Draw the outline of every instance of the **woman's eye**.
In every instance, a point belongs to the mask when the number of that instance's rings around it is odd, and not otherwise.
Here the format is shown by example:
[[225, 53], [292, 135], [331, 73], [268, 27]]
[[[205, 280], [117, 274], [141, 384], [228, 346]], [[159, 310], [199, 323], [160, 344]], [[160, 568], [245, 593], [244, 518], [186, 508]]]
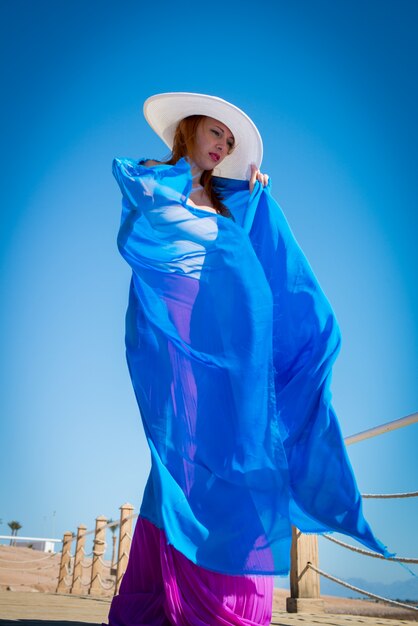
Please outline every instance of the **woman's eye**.
[[212, 131], [216, 136], [220, 136], [220, 132], [215, 129], [212, 129]]

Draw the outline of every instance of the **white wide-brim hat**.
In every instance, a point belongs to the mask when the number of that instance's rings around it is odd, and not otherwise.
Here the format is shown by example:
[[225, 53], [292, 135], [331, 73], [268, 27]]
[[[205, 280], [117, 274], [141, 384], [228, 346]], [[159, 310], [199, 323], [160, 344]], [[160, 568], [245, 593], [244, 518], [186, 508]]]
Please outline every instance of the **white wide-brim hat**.
[[182, 119], [192, 115], [204, 115], [215, 119], [226, 125], [234, 135], [235, 145], [233, 152], [225, 158], [219, 166], [213, 169], [213, 174], [222, 177], [249, 181], [251, 169], [251, 163], [255, 163], [258, 169], [261, 165], [263, 153], [263, 144], [259, 131], [253, 122], [244, 112], [234, 105], [218, 97], [203, 94], [182, 92], [155, 94], [145, 101], [143, 110], [145, 118], [151, 127], [171, 150], [173, 146], [174, 135], [178, 124]]

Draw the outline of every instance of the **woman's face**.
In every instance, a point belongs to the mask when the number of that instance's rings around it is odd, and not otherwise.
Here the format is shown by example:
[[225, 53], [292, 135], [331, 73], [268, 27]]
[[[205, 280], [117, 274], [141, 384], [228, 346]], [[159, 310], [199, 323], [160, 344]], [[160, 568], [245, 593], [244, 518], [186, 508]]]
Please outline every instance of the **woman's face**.
[[209, 117], [204, 117], [198, 125], [195, 138], [193, 154], [193, 160], [198, 167], [204, 170], [210, 170], [219, 165], [230, 152], [234, 145], [234, 137], [228, 127], [219, 121]]

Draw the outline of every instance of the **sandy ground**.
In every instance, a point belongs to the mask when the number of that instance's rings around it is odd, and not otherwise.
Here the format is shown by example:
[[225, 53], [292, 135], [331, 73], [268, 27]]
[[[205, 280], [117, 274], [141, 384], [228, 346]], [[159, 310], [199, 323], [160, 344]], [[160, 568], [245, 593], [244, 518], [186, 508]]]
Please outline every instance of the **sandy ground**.
[[[9, 592], [0, 590], [0, 626], [64, 626], [84, 626], [89, 623], [98, 626], [106, 624], [110, 601], [109, 599], [99, 599], [86, 596], [75, 596], [59, 594], [24, 592]], [[275, 612], [270, 626], [408, 626], [411, 622], [374, 617], [327, 614], [316, 615]]]
[[[27, 548], [20, 548], [0, 545], [0, 591], [19, 592], [43, 592], [54, 593], [57, 585], [60, 559], [60, 554], [50, 555]], [[418, 614], [412, 611], [366, 600], [354, 600], [332, 596], [322, 596], [327, 614], [353, 615], [399, 620], [418, 621]], [[287, 590], [275, 589], [273, 612], [281, 612], [286, 610], [286, 598], [288, 594]], [[89, 579], [90, 569], [84, 568], [83, 580], [88, 583]], [[111, 590], [103, 592], [103, 601], [106, 597], [109, 601], [113, 594]], [[104, 579], [105, 584], [109, 585], [111, 579], [108, 571]], [[88, 590], [88, 585], [85, 585], [86, 595]], [[69, 575], [68, 582], [72, 581]], [[85, 565], [89, 564], [88, 558]]]
[[[325, 613], [335, 614], [384, 618], [395, 620], [418, 621], [418, 613], [416, 612], [372, 601], [355, 599], [343, 598], [323, 595], [321, 598], [324, 602]], [[275, 589], [275, 594], [273, 606], [273, 611], [286, 611], [286, 598], [290, 594], [285, 590], [279, 589]]]

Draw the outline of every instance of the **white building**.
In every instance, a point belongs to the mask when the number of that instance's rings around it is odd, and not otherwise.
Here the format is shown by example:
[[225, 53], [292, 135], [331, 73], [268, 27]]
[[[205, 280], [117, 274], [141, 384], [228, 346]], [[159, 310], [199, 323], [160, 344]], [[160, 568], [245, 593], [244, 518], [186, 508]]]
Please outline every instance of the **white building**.
[[0, 536], [0, 540], [8, 540], [9, 544], [11, 540], [13, 547], [23, 547], [30, 548], [44, 552], [55, 553], [55, 543], [61, 543], [61, 539], [38, 538], [30, 537], [8, 536]]

